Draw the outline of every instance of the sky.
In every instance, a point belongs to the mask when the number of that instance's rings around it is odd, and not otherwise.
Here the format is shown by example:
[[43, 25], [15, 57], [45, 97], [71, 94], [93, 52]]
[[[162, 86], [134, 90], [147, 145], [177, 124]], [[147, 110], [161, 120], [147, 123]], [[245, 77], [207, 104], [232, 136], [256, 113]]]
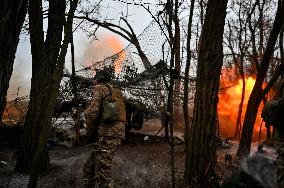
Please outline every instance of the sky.
[[[76, 31], [74, 34], [75, 60], [76, 65], [78, 69], [82, 68], [82, 64], [84, 65], [101, 60], [116, 53], [120, 51], [129, 44], [126, 40], [119, 36], [104, 29], [98, 29], [97, 36], [98, 40], [93, 40], [92, 38], [88, 38], [86, 34], [81, 30]], [[17, 97], [29, 95], [32, 70], [31, 54], [30, 47], [30, 42], [28, 34], [21, 34], [16, 54], [12, 76], [10, 82], [10, 86], [8, 92], [8, 100], [11, 100]], [[119, 18], [122, 14], [122, 12], [128, 12], [128, 19], [137, 35], [141, 33], [144, 29], [151, 21], [151, 17], [146, 11], [141, 8], [137, 6], [129, 5], [128, 10], [125, 4], [117, 0], [105, 0], [103, 4], [100, 14], [102, 18], [115, 19]], [[71, 67], [70, 54], [70, 48], [68, 51], [66, 58], [66, 67]]]

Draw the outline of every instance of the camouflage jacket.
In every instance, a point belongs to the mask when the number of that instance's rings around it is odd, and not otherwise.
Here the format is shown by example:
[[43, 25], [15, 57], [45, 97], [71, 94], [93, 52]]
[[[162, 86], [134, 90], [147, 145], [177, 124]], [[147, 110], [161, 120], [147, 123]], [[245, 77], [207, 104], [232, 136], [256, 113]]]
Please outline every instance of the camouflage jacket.
[[120, 137], [124, 138], [125, 133], [124, 128], [124, 123], [120, 122], [116, 122], [108, 125], [101, 122], [101, 114], [100, 109], [101, 111], [101, 105], [104, 99], [109, 100], [110, 94], [110, 88], [105, 85], [96, 85], [94, 88], [93, 92], [93, 96], [90, 104], [87, 108], [85, 112], [87, 129], [87, 137], [91, 137], [95, 136], [93, 134], [97, 128], [98, 134], [98, 136], [107, 136]]
[[282, 78], [279, 82], [276, 87], [277, 91], [277, 94], [275, 94], [281, 97], [284, 97], [284, 78]]
[[[276, 96], [279, 97], [284, 97], [284, 78], [282, 78], [278, 83], [276, 86]], [[275, 134], [277, 140], [284, 142], [284, 129], [276, 129], [276, 136]], [[282, 123], [283, 125], [284, 123], [284, 122]]]

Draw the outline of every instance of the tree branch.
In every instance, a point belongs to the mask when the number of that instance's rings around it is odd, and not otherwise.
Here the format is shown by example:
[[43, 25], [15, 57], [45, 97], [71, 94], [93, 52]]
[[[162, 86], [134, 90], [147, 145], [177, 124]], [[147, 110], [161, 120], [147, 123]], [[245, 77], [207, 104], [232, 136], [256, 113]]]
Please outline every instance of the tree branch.
[[[74, 16], [74, 18], [87, 20], [88, 21], [98, 25], [111, 31], [119, 35], [125, 39], [130, 42], [132, 42], [131, 33], [125, 29], [119, 26], [105, 21], [106, 22], [101, 22], [97, 20], [91, 18], [86, 15], [87, 16]], [[120, 29], [122, 31], [115, 30], [114, 28]], [[124, 33], [120, 32], [123, 31]], [[123, 34], [126, 33], [127, 35]]]

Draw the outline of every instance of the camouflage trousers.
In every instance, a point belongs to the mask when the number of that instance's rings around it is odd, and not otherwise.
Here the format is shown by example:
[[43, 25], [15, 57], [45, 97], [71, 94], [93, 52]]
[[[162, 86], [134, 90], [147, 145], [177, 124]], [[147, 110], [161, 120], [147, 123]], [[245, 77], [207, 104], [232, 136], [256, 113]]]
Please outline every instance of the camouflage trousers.
[[92, 187], [105, 188], [109, 188], [113, 186], [112, 183], [111, 167], [115, 156], [115, 153], [122, 142], [122, 138], [116, 137], [115, 137], [104, 136], [99, 138], [99, 139], [94, 145], [92, 149], [91, 153], [84, 166], [83, 170], [84, 176], [86, 179], [84, 186], [89, 188]]
[[277, 184], [278, 188], [284, 188], [284, 140], [280, 140], [276, 142], [276, 150], [278, 155], [275, 162], [277, 166]]

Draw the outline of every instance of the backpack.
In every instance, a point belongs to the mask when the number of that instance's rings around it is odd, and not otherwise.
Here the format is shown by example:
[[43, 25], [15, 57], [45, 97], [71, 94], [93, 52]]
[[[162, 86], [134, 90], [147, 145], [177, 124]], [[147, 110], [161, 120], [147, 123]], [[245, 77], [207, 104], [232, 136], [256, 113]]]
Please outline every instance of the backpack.
[[112, 123], [118, 121], [120, 121], [126, 123], [126, 113], [124, 101], [124, 98], [121, 91], [117, 88], [114, 87], [109, 84], [106, 84], [106, 85], [110, 90], [110, 96], [108, 96], [103, 100], [102, 109], [102, 120], [107, 123]]
[[284, 97], [276, 97], [278, 98], [271, 99], [271, 100], [266, 102], [264, 105], [261, 115], [261, 116], [265, 122], [272, 125], [276, 127], [282, 124], [284, 124]]

